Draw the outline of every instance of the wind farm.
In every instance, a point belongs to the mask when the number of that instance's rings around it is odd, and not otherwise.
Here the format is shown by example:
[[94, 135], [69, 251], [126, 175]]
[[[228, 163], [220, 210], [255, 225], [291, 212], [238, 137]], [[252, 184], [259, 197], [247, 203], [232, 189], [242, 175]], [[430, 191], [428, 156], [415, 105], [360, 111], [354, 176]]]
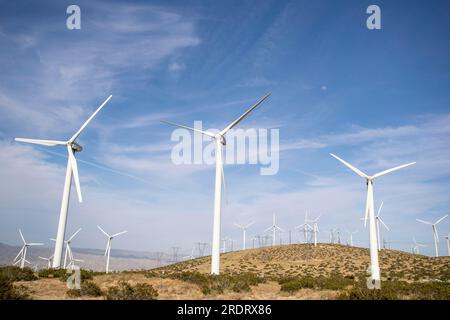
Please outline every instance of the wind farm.
[[402, 4], [357, 5], [327, 0], [309, 5], [308, 1], [216, 2], [207, 5], [201, 2], [152, 3], [133, 0], [126, 3], [81, 0], [78, 4], [31, 3], [26, 6], [9, 2], [0, 5], [0, 215], [0, 300], [249, 300], [445, 300], [450, 300], [450, 203], [448, 199], [450, 176], [449, 48], [447, 4], [411, 2], [406, 16]]

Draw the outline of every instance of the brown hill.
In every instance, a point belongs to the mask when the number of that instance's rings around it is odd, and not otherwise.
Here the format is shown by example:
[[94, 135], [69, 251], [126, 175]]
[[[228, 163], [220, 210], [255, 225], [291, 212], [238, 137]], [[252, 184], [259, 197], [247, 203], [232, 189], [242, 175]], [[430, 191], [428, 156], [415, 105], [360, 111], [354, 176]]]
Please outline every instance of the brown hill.
[[[132, 285], [145, 283], [153, 286], [159, 292], [158, 299], [317, 299], [356, 298], [370, 299], [374, 298], [391, 299], [399, 298], [406, 299], [450, 299], [450, 257], [430, 257], [391, 250], [381, 250], [380, 261], [382, 276], [382, 290], [375, 291], [364, 288], [366, 273], [369, 263], [369, 249], [332, 244], [320, 244], [316, 247], [308, 244], [300, 245], [278, 246], [226, 253], [221, 255], [221, 277], [213, 277], [209, 275], [211, 258], [207, 257], [195, 259], [147, 271], [120, 272], [111, 274], [94, 275], [91, 281], [104, 292], [124, 281]], [[16, 286], [23, 285], [34, 299], [68, 299], [66, 283], [58, 279], [41, 279], [33, 281], [15, 282]], [[88, 295], [82, 299], [91, 299]]]

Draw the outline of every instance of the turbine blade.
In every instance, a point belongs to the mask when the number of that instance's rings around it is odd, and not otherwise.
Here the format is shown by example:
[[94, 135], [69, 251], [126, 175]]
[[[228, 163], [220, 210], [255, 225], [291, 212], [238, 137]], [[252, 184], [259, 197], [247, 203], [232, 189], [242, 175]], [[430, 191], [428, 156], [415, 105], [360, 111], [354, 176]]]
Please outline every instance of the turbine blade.
[[109, 238], [110, 238], [110, 235], [104, 231], [101, 227], [97, 225], [98, 229], [103, 233]]
[[108, 239], [107, 245], [105, 251], [104, 256], [106, 256], [110, 245], [110, 239]]
[[379, 217], [380, 214], [382, 209], [383, 205], [384, 202], [382, 201], [378, 210], [377, 216]]
[[75, 141], [85, 128], [91, 121], [96, 115], [112, 97], [112, 95], [110, 95], [100, 106], [88, 119], [80, 128], [69, 140], [68, 142], [72, 143]]
[[430, 222], [419, 219], [416, 219], [416, 221], [426, 224], [431, 225], [433, 224]]
[[190, 127], [182, 125], [167, 121], [163, 120], [161, 122], [174, 126], [180, 127], [183, 128], [196, 132], [206, 135], [212, 138], [215, 138], [215, 135], [209, 132], [205, 131], [204, 131]]
[[[224, 171], [224, 166], [222, 162], [221, 169], [222, 179], [222, 183], [224, 191], [225, 199], [226, 204], [228, 205], [228, 195], [227, 191], [225, 178]], [[222, 149], [222, 144], [221, 147]]]
[[30, 243], [27, 245], [31, 246], [44, 245], [44, 243]]
[[259, 106], [263, 101], [269, 97], [271, 93], [268, 93], [255, 104], [251, 107], [239, 117], [223, 130], [220, 133], [220, 135], [224, 135], [228, 131], [235, 126], [241, 121], [251, 112]]
[[120, 232], [112, 235], [111, 237], [115, 237], [122, 234], [129, 232], [125, 230], [125, 231]]
[[247, 228], [254, 224], [254, 221], [251, 222], [244, 227]]
[[445, 215], [445, 216], [441, 218], [437, 221], [434, 223], [436, 225], [446, 218], [448, 215], [449, 214]]
[[366, 204], [364, 220], [364, 227], [366, 227], [368, 218], [369, 208], [370, 197], [369, 190], [367, 193]]
[[270, 226], [270, 227], [264, 230], [264, 233], [270, 231], [273, 227], [274, 226]]
[[19, 252], [16, 257], [15, 257], [13, 261], [16, 261], [22, 253], [25, 247], [26, 246], [22, 246], [21, 250]]
[[388, 228], [388, 227], [380, 217], [378, 217], [379, 222], [389, 231], [391, 230]]
[[67, 241], [68, 242], [70, 242], [82, 229], [83, 228], [79, 228]]
[[369, 176], [364, 173], [355, 167], [337, 156], [332, 153], [330, 153], [330, 155], [342, 163], [350, 169], [361, 177], [367, 179], [369, 179]]
[[37, 139], [19, 138], [15, 138], [14, 140], [18, 142], [21, 142], [35, 144], [49, 146], [67, 145], [65, 144], [67, 143], [63, 141], [53, 140], [47, 140]]
[[406, 164], [395, 167], [381, 172], [375, 174], [372, 178], [376, 178], [382, 176], [391, 172], [396, 171], [401, 169], [412, 165], [416, 163], [417, 162], [413, 162]]
[[67, 145], [68, 154], [69, 158], [69, 161], [73, 175], [77, 194], [78, 195], [78, 199], [81, 204], [82, 201], [82, 197], [80, 184], [78, 170], [77, 163], [72, 147], [69, 145]]
[[22, 240], [25, 245], [26, 243], [26, 242], [23, 235], [21, 231], [21, 229], [19, 229], [19, 233]]

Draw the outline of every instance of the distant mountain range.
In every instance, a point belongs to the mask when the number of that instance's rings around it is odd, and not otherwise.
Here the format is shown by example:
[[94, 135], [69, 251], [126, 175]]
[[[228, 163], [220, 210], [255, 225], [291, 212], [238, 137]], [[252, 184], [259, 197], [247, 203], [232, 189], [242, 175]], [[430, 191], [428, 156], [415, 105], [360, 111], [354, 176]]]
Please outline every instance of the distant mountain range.
[[[161, 265], [171, 264], [169, 255], [163, 255], [159, 262], [157, 252], [146, 252], [112, 249], [110, 261], [110, 270], [119, 271], [128, 270], [149, 269], [157, 267]], [[105, 267], [106, 261], [103, 250], [84, 248], [71, 248], [76, 259], [84, 260], [84, 262], [80, 262], [79, 266], [84, 269], [88, 269], [96, 271], [103, 271]], [[53, 248], [38, 246], [29, 248], [27, 255], [27, 260], [31, 262], [30, 267], [39, 269], [47, 267], [47, 261], [38, 258], [39, 256], [48, 257], [53, 254]], [[11, 265], [13, 260], [21, 249], [19, 246], [11, 246], [6, 244], [0, 243], [0, 265]]]

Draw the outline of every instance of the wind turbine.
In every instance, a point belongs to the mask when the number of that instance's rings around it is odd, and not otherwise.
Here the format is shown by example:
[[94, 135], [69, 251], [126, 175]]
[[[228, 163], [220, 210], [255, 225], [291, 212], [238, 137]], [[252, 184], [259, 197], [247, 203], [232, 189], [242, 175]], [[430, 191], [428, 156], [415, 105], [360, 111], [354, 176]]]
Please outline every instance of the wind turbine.
[[376, 223], [378, 246], [378, 251], [382, 250], [381, 249], [381, 245], [380, 228], [380, 222], [389, 232], [390, 230], [388, 227], [381, 218], [380, 215], [383, 205], [384, 202], [382, 201], [378, 210], [377, 214], [375, 218], [376, 219]]
[[52, 258], [53, 260], [53, 255], [48, 258], [42, 257], [43, 256], [39, 256], [37, 257], [43, 260], [47, 261], [48, 264], [47, 267], [49, 269], [51, 268]]
[[212, 251], [211, 274], [220, 274], [220, 242], [221, 240], [220, 235], [221, 227], [220, 223], [221, 219], [221, 198], [222, 180], [224, 177], [222, 155], [223, 150], [222, 149], [226, 144], [225, 134], [240, 122], [251, 112], [259, 106], [263, 101], [269, 97], [270, 93], [267, 94], [233, 122], [220, 132], [216, 134], [177, 124], [171, 122], [163, 121], [165, 123], [173, 125], [197, 132], [210, 137], [210, 138], [215, 139], [216, 144], [215, 153], [216, 166], [215, 179], [214, 211]]
[[311, 227], [308, 223], [308, 212], [306, 211], [305, 215], [305, 219], [303, 224], [300, 225], [295, 227], [295, 229], [298, 229], [304, 233], [304, 238], [306, 244], [308, 242], [308, 238], [307, 236], [309, 231], [313, 230], [312, 225]]
[[72, 137], [68, 141], [48, 140], [31, 139], [19, 138], [15, 138], [15, 141], [35, 144], [47, 146], [64, 146], [67, 148], [68, 156], [64, 188], [61, 205], [54, 255], [53, 264], [53, 268], [59, 268], [61, 264], [62, 253], [63, 249], [65, 234], [66, 223], [68, 214], [69, 201], [72, 178], [73, 175], [79, 202], [82, 203], [82, 198], [79, 177], [77, 163], [75, 156], [76, 153], [82, 151], [82, 146], [75, 141], [86, 127], [96, 115], [112, 97], [111, 94], [88, 119]]
[[448, 214], [438, 220], [434, 223], [433, 223], [419, 219], [415, 219], [419, 222], [433, 226], [432, 227], [434, 239], [435, 249], [435, 256], [437, 257], [439, 256], [438, 247], [439, 239], [437, 230], [436, 225], [446, 218], [448, 215]]
[[333, 244], [335, 243], [335, 238], [334, 231], [335, 231], [334, 229], [330, 229], [330, 243]]
[[265, 233], [269, 231], [272, 231], [272, 246], [275, 246], [276, 244], [276, 232], [277, 230], [283, 232], [284, 232], [284, 230], [276, 224], [275, 212], [273, 215], [273, 222], [271, 226], [265, 230], [264, 231]]
[[69, 254], [69, 259], [72, 254], [72, 251], [70, 246], [71, 242], [76, 235], [81, 231], [81, 228], [79, 228], [69, 239], [65, 241], [66, 250], [65, 251], [64, 264], [64, 268], [67, 268], [67, 260]]
[[76, 259], [73, 257], [73, 253], [69, 246], [69, 262], [66, 267], [66, 269], [74, 270], [75, 264], [75, 262], [83, 262], [85, 261], [80, 259]]
[[349, 235], [349, 242], [350, 246], [354, 247], [353, 246], [353, 234], [356, 234], [358, 231], [357, 230], [353, 231], [346, 230], [346, 231]]
[[414, 244], [413, 249], [413, 253], [420, 254], [420, 252], [419, 248], [422, 247], [426, 247], [426, 245], [418, 243], [414, 237], [413, 238], [413, 242]]
[[386, 170], [382, 171], [371, 176], [364, 173], [352, 165], [335, 155], [331, 153], [329, 154], [342, 163], [354, 172], [361, 177], [365, 179], [366, 184], [367, 188], [367, 195], [365, 213], [365, 227], [367, 222], [367, 219], [369, 219], [369, 227], [370, 249], [371, 264], [370, 267], [371, 274], [371, 278], [376, 281], [380, 281], [380, 270], [378, 260], [378, 246], [376, 224], [374, 210], [374, 204], [373, 183], [375, 179], [389, 173], [393, 172], [411, 165], [415, 164], [415, 162], [410, 163], [399, 166]]
[[123, 231], [110, 235], [103, 230], [100, 226], [97, 226], [100, 231], [108, 238], [107, 243], [106, 249], [104, 255], [107, 256], [106, 267], [106, 273], [110, 272], [109, 271], [109, 264], [111, 247], [111, 243], [113, 238], [125, 233], [129, 232], [127, 231]]
[[43, 245], [43, 243], [27, 243], [21, 231], [21, 229], [19, 229], [19, 233], [21, 238], [23, 242], [23, 245], [21, 249], [13, 261], [15, 266], [17, 264], [20, 262], [20, 268], [23, 269], [26, 263], [30, 264], [30, 263], [27, 259], [26, 261], [26, 256], [28, 249], [28, 247], [32, 246]]
[[450, 256], [450, 235], [449, 233], [446, 237], [445, 235], [446, 243], [447, 241], [448, 256]]
[[312, 231], [314, 238], [314, 246], [318, 245], [317, 244], [317, 234], [319, 231], [318, 225], [318, 221], [321, 216], [320, 214], [316, 219], [313, 220], [309, 220], [309, 222], [313, 223]]
[[253, 226], [254, 222], [251, 222], [246, 225], [242, 225], [235, 223], [235, 227], [236, 226], [241, 229], [242, 229], [243, 233], [243, 250], [246, 250], [246, 232], [247, 228], [249, 228], [252, 224]]

